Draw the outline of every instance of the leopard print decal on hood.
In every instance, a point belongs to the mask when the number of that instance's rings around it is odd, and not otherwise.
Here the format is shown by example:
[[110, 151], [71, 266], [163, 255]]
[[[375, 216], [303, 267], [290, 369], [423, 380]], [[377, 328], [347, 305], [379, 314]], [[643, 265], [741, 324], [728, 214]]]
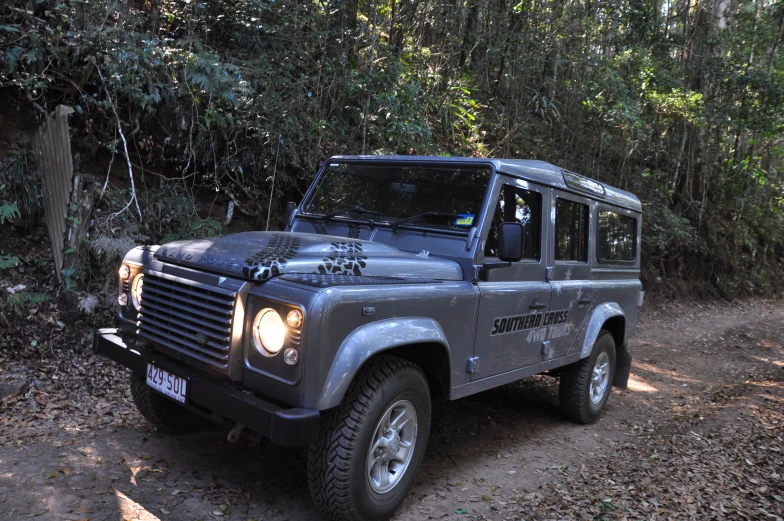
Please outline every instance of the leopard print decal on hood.
[[404, 252], [385, 244], [343, 237], [314, 234], [275, 232], [246, 232], [217, 238], [208, 238], [174, 242], [161, 246], [155, 254], [156, 258], [163, 261], [250, 280], [264, 281], [285, 273], [394, 277], [411, 277], [441, 280], [462, 280], [462, 270], [458, 264], [450, 260], [434, 257], [423, 258], [412, 253]]

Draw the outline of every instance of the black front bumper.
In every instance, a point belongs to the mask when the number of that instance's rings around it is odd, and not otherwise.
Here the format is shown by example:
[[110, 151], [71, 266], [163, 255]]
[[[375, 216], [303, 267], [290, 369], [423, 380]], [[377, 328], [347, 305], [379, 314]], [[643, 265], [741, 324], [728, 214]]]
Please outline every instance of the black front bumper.
[[146, 374], [147, 364], [151, 363], [178, 376], [188, 379], [189, 395], [187, 407], [203, 415], [207, 413], [223, 422], [241, 423], [251, 430], [269, 438], [275, 443], [282, 445], [293, 446], [303, 445], [315, 441], [318, 431], [320, 413], [315, 410], [296, 408], [287, 409], [273, 403], [261, 399], [228, 384], [214, 381], [189, 369], [183, 365], [145, 349], [138, 350], [130, 348], [119, 335], [117, 329], [100, 329], [95, 333], [93, 347], [96, 353], [107, 357], [141, 375]]

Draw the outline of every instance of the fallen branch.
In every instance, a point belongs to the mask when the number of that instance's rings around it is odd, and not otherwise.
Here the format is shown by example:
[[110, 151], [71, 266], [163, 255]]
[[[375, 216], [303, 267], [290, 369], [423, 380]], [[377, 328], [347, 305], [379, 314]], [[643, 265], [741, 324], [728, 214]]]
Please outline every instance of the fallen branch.
[[109, 180], [113, 163], [114, 157], [117, 151], [112, 146], [112, 151], [105, 181], [101, 191], [99, 199], [102, 200], [103, 196], [108, 185]]
[[224, 222], [223, 224], [224, 226], [228, 226], [231, 222], [233, 218], [234, 212], [236, 206], [235, 202], [230, 200], [227, 207], [226, 217]]
[[29, 101], [30, 101], [34, 108], [41, 112], [43, 115], [45, 119], [48, 115], [47, 111], [39, 104], [36, 101], [29, 92], [26, 92], [26, 96]]
[[270, 196], [269, 200], [268, 211], [265, 230], [268, 231], [271, 212], [272, 203], [274, 198], [274, 190], [276, 177], [276, 173], [278, 161], [280, 145], [281, 141], [281, 137], [279, 134], [277, 144], [275, 161], [272, 178], [272, 186], [270, 192]]
[[123, 209], [110, 215], [109, 220], [121, 214], [129, 208], [132, 203], [136, 203], [135, 204], [140, 221], [142, 220], [142, 214], [139, 205], [135, 189], [135, 185], [132, 166], [128, 152], [127, 141], [121, 127], [121, 121], [118, 114], [99, 67], [96, 64], [96, 70], [100, 78], [111, 107], [116, 119], [118, 131], [122, 140], [131, 184], [131, 198]]
[[252, 216], [252, 214], [243, 208], [243, 206], [236, 198], [232, 193], [228, 192], [226, 192], [226, 193], [234, 204], [235, 205], [235, 209], [240, 211], [243, 214], [247, 216]]

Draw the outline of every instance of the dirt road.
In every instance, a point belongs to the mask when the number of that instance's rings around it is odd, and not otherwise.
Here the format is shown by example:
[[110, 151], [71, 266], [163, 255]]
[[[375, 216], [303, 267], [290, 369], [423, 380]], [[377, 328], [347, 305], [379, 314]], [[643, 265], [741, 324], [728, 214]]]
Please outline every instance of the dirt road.
[[[630, 388], [612, 393], [605, 416], [592, 427], [568, 424], [558, 415], [556, 380], [538, 377], [455, 402], [439, 401], [434, 408], [434, 428], [419, 480], [394, 519], [453, 519], [784, 519], [784, 303], [754, 302], [718, 306], [676, 305], [645, 310], [636, 338], [629, 344], [635, 359]], [[44, 360], [32, 386], [21, 396], [0, 401], [0, 519], [163, 520], [219, 519], [242, 520], [316, 520], [322, 518], [311, 505], [305, 483], [303, 451], [247, 443], [227, 444], [221, 432], [206, 432], [176, 439], [153, 432], [130, 405], [124, 370], [94, 358], [87, 350], [87, 331], [82, 346], [66, 358]], [[25, 371], [26, 360], [0, 360], [1, 376]]]

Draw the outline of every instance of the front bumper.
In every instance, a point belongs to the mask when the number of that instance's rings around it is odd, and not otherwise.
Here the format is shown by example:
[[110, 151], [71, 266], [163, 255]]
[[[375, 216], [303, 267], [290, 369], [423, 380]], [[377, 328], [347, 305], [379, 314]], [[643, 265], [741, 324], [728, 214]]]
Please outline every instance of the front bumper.
[[96, 353], [107, 357], [130, 369], [137, 374], [146, 374], [147, 364], [151, 363], [174, 374], [188, 379], [189, 391], [189, 399], [187, 407], [203, 415], [207, 414], [220, 423], [240, 423], [250, 430], [267, 437], [277, 444], [291, 446], [305, 445], [315, 440], [318, 434], [320, 414], [315, 410], [296, 408], [287, 409], [273, 403], [266, 401], [225, 383], [216, 382], [189, 369], [184, 365], [144, 349], [138, 350], [130, 348], [119, 335], [117, 329], [99, 329], [94, 336], [93, 349]]

